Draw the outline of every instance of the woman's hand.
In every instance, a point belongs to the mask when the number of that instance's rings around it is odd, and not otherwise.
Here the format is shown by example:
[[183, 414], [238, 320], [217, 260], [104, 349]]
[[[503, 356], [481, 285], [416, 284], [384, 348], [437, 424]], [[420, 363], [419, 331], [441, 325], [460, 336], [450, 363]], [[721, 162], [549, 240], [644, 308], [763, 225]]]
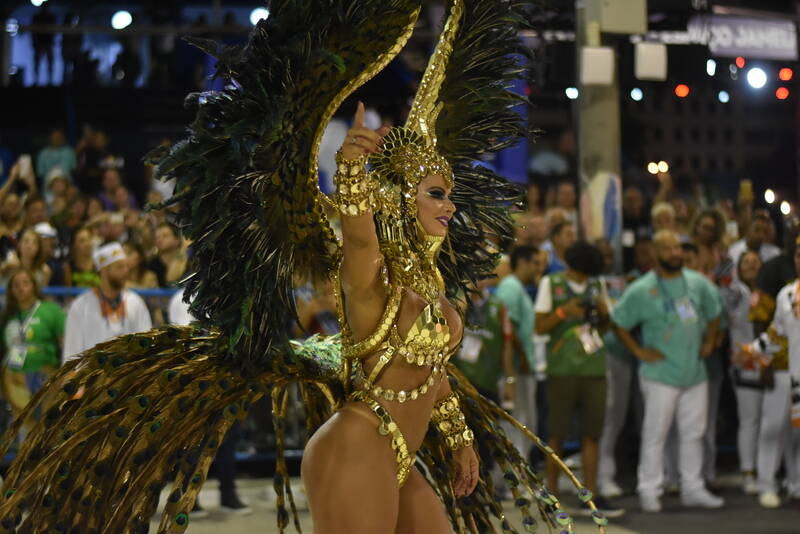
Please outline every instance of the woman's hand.
[[453, 452], [453, 456], [456, 463], [456, 471], [454, 481], [454, 489], [457, 497], [462, 497], [470, 495], [474, 490], [479, 480], [479, 460], [472, 445], [457, 450]]
[[343, 157], [348, 160], [355, 159], [363, 155], [375, 153], [380, 150], [380, 144], [384, 135], [388, 132], [389, 128], [383, 127], [378, 130], [373, 130], [365, 126], [365, 108], [362, 102], [359, 102], [357, 108], [354, 119], [353, 126], [349, 129], [342, 145], [341, 150]]

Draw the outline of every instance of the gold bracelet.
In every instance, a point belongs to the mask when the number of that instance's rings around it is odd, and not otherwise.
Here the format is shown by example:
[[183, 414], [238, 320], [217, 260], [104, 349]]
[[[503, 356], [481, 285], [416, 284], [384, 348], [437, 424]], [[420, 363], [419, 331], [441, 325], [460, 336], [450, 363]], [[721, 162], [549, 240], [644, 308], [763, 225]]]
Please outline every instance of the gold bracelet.
[[337, 171], [333, 178], [336, 189], [332, 199], [338, 210], [343, 214], [349, 216], [358, 216], [375, 211], [377, 206], [375, 193], [376, 189], [376, 182], [366, 171], [367, 154], [351, 159], [345, 159], [340, 150], [336, 155]]
[[449, 449], [453, 451], [472, 445], [474, 442], [474, 433], [467, 427], [465, 417], [460, 408], [459, 400], [454, 392], [440, 401], [435, 404], [432, 415], [431, 420], [443, 436], [446, 444]]

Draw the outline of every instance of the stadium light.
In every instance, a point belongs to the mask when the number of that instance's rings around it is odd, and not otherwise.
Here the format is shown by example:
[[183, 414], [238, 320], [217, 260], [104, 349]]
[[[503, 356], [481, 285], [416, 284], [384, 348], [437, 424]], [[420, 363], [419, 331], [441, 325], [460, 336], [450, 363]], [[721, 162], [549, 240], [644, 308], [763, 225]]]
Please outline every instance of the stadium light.
[[766, 72], [762, 69], [758, 67], [754, 67], [749, 69], [746, 76], [748, 84], [755, 89], [759, 89], [763, 88], [766, 84], [767, 80], [767, 76]]
[[783, 215], [787, 216], [791, 213], [792, 209], [791, 204], [787, 201], [783, 201], [780, 206], [780, 210]]
[[249, 21], [250, 19], [251, 24], [255, 26], [260, 20], [268, 18], [270, 13], [268, 9], [264, 8], [256, 8], [251, 11]]
[[658, 174], [659, 170], [659, 164], [655, 162], [651, 162], [647, 164], [647, 169], [650, 174]]
[[768, 204], [772, 204], [776, 201], [776, 196], [773, 190], [769, 189], [767, 189], [764, 194], [764, 198], [766, 203]]
[[121, 10], [114, 13], [111, 19], [111, 24], [112, 28], [116, 30], [120, 30], [125, 28], [129, 26], [132, 22], [132, 16], [130, 12], [123, 10]]
[[667, 162], [662, 160], [658, 162], [657, 166], [658, 172], [663, 173], [667, 173], [669, 170], [669, 166]]

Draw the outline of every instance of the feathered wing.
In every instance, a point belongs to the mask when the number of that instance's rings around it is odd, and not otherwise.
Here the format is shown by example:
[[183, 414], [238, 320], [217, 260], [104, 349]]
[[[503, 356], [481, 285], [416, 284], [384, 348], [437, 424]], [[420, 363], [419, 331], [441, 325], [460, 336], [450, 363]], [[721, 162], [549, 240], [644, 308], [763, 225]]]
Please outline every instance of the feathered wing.
[[515, 0], [464, 0], [463, 12], [438, 97], [440, 110], [436, 124], [437, 149], [451, 162], [455, 176], [455, 185], [452, 197], [458, 211], [448, 227], [449, 241], [439, 259], [439, 267], [445, 279], [449, 298], [463, 296], [475, 282], [488, 276], [494, 271], [499, 255], [496, 248], [489, 245], [489, 238], [506, 238], [514, 234], [509, 210], [519, 199], [519, 189], [481, 163], [488, 156], [527, 138], [531, 131], [515, 107], [527, 105], [527, 99], [511, 90], [511, 85], [523, 77], [526, 71], [522, 61], [529, 53], [520, 40], [519, 32], [530, 27], [532, 3]]
[[[593, 496], [581, 483], [550, 447], [493, 402], [483, 397], [452, 364], [448, 370], [452, 390], [459, 395], [467, 425], [475, 434], [476, 448], [493, 459], [503, 473], [503, 483], [511, 490], [514, 506], [521, 514], [523, 532], [536, 532], [538, 523], [534, 515], [538, 515], [549, 531], [555, 529], [560, 532], [574, 532], [574, 522], [559, 501], [533, 471], [526, 457], [517, 450], [506, 434], [502, 425], [503, 421], [518, 430], [548, 457], [554, 461], [575, 486], [580, 500], [587, 503], [592, 512], [591, 519], [603, 534], [608, 521], [595, 507], [591, 500]], [[505, 518], [503, 506], [496, 498], [497, 490], [487, 463], [481, 464], [479, 482], [474, 492], [468, 497], [456, 499], [453, 485], [455, 465], [451, 454], [438, 432], [430, 430], [419, 453], [419, 457], [425, 466], [427, 478], [443, 502], [458, 533], [497, 532], [493, 525], [499, 523], [503, 532], [519, 532], [518, 525], [514, 525]]]
[[195, 42], [218, 59], [217, 74], [226, 80], [225, 89], [190, 95], [186, 102], [198, 111], [185, 140], [149, 155], [159, 177], [176, 179], [175, 205], [178, 223], [192, 243], [187, 294], [194, 296], [191, 311], [200, 321], [197, 327], [160, 329], [122, 337], [88, 350], [79, 359], [63, 367], [4, 438], [3, 452], [14, 442], [26, 417], [37, 408], [44, 413], [16, 457], [3, 486], [4, 498], [0, 505], [0, 526], [11, 532], [76, 531], [80, 532], [145, 533], [162, 487], [175, 480], [158, 532], [181, 532], [188, 525], [188, 514], [226, 430], [259, 396], [272, 395], [279, 457], [275, 479], [281, 531], [290, 521], [284, 503], [294, 508], [282, 451], [283, 417], [289, 383], [300, 383], [310, 426], [319, 425], [343, 399], [337, 338], [295, 344], [288, 339], [287, 326], [294, 314], [292, 276], [326, 275], [337, 260], [338, 246], [324, 215], [317, 183], [316, 155], [324, 127], [344, 98], [387, 64], [406, 43], [419, 13], [419, 0], [273, 0], [269, 18], [259, 23], [244, 48], [222, 48], [207, 40]]
[[[458, 211], [448, 227], [448, 241], [439, 257], [439, 267], [445, 279], [449, 298], [463, 298], [475, 282], [492, 275], [500, 254], [488, 239], [514, 235], [510, 213], [519, 196], [519, 188], [480, 163], [486, 156], [527, 139], [532, 131], [515, 108], [529, 104], [527, 98], [512, 91], [510, 86], [527, 72], [521, 62], [529, 53], [520, 40], [520, 31], [530, 28], [536, 15], [533, 3], [516, 0], [459, 0], [450, 4], [463, 11], [437, 100], [439, 111], [436, 127], [437, 148], [451, 163], [455, 176], [455, 185], [452, 197]], [[535, 474], [504, 433], [499, 421], [505, 421], [521, 430], [538, 448], [555, 461], [577, 487], [579, 495], [593, 509], [593, 519], [602, 532], [607, 521], [590, 502], [592, 496], [546, 444], [508, 415], [504, 410], [481, 396], [452, 365], [449, 371], [452, 389], [459, 394], [468, 425], [475, 433], [477, 446], [488, 452], [503, 470], [505, 483], [511, 488], [515, 506], [522, 512], [524, 531], [536, 531], [536, 523], [530, 509], [536, 507], [548, 527], [571, 531], [572, 520]], [[456, 500], [452, 486], [454, 463], [436, 432], [431, 431], [420, 452], [429, 480], [442, 499], [458, 532], [494, 531], [490, 521], [494, 516], [504, 531], [518, 531], [504, 519], [502, 505], [495, 500], [495, 489], [489, 472], [482, 465], [481, 480], [475, 492], [467, 498]]]
[[189, 127], [188, 137], [171, 148], [150, 154], [159, 177], [176, 179], [177, 222], [192, 242], [192, 256], [186, 294], [193, 296], [191, 311], [197, 317], [218, 328], [229, 340], [227, 356], [244, 369], [259, 370], [288, 349], [287, 323], [295, 314], [292, 292], [293, 277], [326, 277], [337, 260], [338, 245], [325, 216], [317, 181], [317, 154], [324, 127], [345, 98], [384, 67], [399, 52], [410, 35], [419, 12], [419, 0], [278, 0], [270, 3], [270, 16], [256, 26], [244, 48], [223, 48], [210, 41], [192, 41], [218, 59], [216, 74], [227, 82], [223, 90], [192, 94], [186, 102], [196, 109], [196, 117]]
[[254, 375], [245, 375], [222, 357], [226, 342], [219, 332], [202, 327], [170, 327], [124, 336], [94, 347], [69, 364], [33, 400], [0, 445], [5, 454], [30, 412], [43, 407], [43, 414], [24, 442], [5, 478], [0, 509], [0, 525], [8, 532], [62, 532], [147, 533], [162, 489], [171, 481], [171, 490], [157, 532], [172, 533], [185, 531], [193, 504], [228, 428], [247, 415], [249, 407], [264, 395], [272, 395], [279, 460], [274, 482], [278, 498], [278, 522], [281, 532], [289, 523], [286, 501], [297, 519], [282, 450], [287, 386], [298, 383], [305, 400], [308, 423], [316, 425], [328, 417], [343, 394], [338, 374], [340, 344], [335, 337], [295, 343], [282, 364]]

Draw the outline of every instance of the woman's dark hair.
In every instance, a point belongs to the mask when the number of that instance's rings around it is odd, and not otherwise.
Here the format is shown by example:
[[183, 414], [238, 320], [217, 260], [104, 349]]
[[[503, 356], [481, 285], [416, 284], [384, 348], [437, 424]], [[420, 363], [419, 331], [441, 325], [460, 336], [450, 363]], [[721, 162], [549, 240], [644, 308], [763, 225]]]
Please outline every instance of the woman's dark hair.
[[695, 216], [691, 226], [691, 235], [696, 236], [699, 230], [699, 225], [704, 218], [712, 218], [716, 228], [714, 236], [714, 242], [719, 243], [723, 238], [725, 230], [726, 221], [724, 215], [719, 210], [708, 208], [710, 209], [705, 209]]
[[565, 253], [565, 261], [569, 268], [590, 277], [596, 277], [603, 273], [605, 265], [605, 259], [601, 250], [597, 247], [585, 241], [577, 241], [568, 248]]
[[44, 251], [42, 245], [42, 238], [34, 229], [29, 227], [28, 229], [24, 230], [20, 236], [18, 247], [18, 253], [21, 260], [21, 246], [22, 240], [26, 234], [30, 233], [36, 237], [38, 249], [33, 261], [32, 269], [36, 270], [40, 269], [45, 262], [45, 258]]
[[[41, 299], [40, 289], [37, 281], [33, 273], [27, 269], [21, 268], [14, 271], [9, 278], [6, 287], [6, 305], [0, 318], [0, 329], [4, 329], [10, 319], [21, 311], [15, 295], [12, 290], [13, 283], [16, 277], [21, 274], [25, 274], [29, 277], [33, 284], [35, 297]], [[4, 350], [4, 343], [0, 343]]]
[[70, 261], [75, 259], [75, 245], [78, 234], [83, 231], [89, 232], [90, 237], [92, 233], [91, 229], [87, 226], [81, 226], [74, 230], [70, 239], [69, 257]]

